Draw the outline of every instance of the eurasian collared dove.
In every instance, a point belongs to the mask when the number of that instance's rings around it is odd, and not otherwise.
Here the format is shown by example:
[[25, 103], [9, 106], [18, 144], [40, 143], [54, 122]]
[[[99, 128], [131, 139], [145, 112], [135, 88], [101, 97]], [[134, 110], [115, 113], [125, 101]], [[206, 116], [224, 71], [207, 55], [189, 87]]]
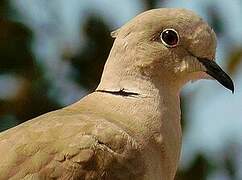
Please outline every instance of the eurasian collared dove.
[[6, 131], [0, 134], [0, 151], [2, 155], [0, 163], [0, 179], [82, 179], [143, 180], [170, 180], [174, 178], [179, 160], [181, 145], [181, 136], [180, 113], [179, 91], [186, 82], [211, 76], [216, 79], [226, 87], [233, 91], [234, 87], [231, 79], [215, 62], [216, 37], [212, 29], [198, 16], [190, 10], [180, 9], [155, 9], [140, 14], [111, 35], [116, 38], [104, 69], [101, 81], [95, 92], [88, 95], [76, 103], [62, 109], [45, 114]]

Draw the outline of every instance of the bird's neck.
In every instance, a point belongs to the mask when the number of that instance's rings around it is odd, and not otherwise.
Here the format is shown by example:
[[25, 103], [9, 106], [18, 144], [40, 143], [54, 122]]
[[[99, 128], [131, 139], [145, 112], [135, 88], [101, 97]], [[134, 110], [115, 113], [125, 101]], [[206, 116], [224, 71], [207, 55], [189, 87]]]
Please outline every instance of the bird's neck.
[[[172, 89], [171, 82], [163, 81], [163, 79], [159, 79], [152, 81], [149, 79], [136, 74], [136, 76], [130, 75], [125, 77], [115, 76], [115, 72], [112, 76], [105, 76], [105, 73], [103, 76], [100, 84], [96, 90], [96, 93], [102, 94], [103, 98], [107, 98], [107, 102], [112, 102], [108, 104], [111, 105], [110, 109], [115, 112], [120, 112], [123, 116], [132, 117], [128, 119], [124, 118], [124, 125], [132, 131], [133, 131], [135, 135], [139, 136], [139, 135], [148, 137], [152, 134], [158, 134], [162, 132], [167, 131], [174, 129], [179, 129], [180, 133], [180, 110], [179, 89], [173, 88]], [[142, 128], [136, 128], [142, 125]], [[174, 135], [178, 137], [180, 135]]]
[[[120, 109], [115, 109], [115, 113], [118, 111], [131, 118], [129, 123], [127, 119], [125, 122], [129, 128], [133, 128], [136, 134], [143, 134], [135, 127], [141, 125], [145, 126], [142, 130], [148, 129], [146, 130], [150, 132], [161, 131], [161, 126], [171, 126], [167, 129], [180, 127], [180, 107], [179, 94], [181, 83], [177, 82], [175, 78], [167, 72], [156, 65], [151, 64], [147, 65], [141, 63], [140, 59], [131, 59], [135, 57], [140, 58], [131, 53], [135, 52], [137, 51], [132, 51], [128, 54], [124, 52], [123, 46], [119, 48], [123, 53], [116, 54], [115, 48], [112, 50], [104, 68], [103, 74], [99, 85], [95, 92], [104, 94], [104, 97], [115, 97], [111, 101], [118, 104], [117, 108], [120, 108]], [[125, 106], [121, 109], [120, 107], [120, 103]], [[165, 124], [163, 121], [169, 121]], [[131, 108], [127, 108], [128, 105]], [[168, 109], [172, 107], [172, 110]], [[156, 74], [151, 74], [153, 72]], [[132, 127], [133, 123], [134, 127]], [[155, 69], [148, 69], [153, 68]]]
[[107, 69], [105, 69], [102, 76], [101, 81], [96, 90], [99, 91], [103, 91], [103, 92], [107, 91], [115, 93], [124, 93], [126, 92], [131, 94], [132, 95], [141, 95], [142, 97], [146, 96], [147, 97], [154, 97], [156, 98], [165, 94], [170, 96], [177, 97], [179, 96], [180, 88], [180, 84], [173, 79], [169, 74], [164, 73], [164, 75], [160, 77], [154, 77], [146, 76], [134, 67], [128, 67], [124, 70], [119, 70], [115, 71], [111, 68]]

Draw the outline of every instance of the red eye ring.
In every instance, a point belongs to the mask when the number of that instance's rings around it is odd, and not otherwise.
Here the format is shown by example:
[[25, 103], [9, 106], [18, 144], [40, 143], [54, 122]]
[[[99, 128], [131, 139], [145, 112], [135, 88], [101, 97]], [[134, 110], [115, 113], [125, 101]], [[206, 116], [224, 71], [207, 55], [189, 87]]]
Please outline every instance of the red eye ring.
[[170, 48], [175, 47], [178, 45], [179, 41], [179, 36], [176, 30], [172, 29], [165, 29], [165, 31], [164, 29], [160, 35], [160, 38], [162, 42], [165, 46]]

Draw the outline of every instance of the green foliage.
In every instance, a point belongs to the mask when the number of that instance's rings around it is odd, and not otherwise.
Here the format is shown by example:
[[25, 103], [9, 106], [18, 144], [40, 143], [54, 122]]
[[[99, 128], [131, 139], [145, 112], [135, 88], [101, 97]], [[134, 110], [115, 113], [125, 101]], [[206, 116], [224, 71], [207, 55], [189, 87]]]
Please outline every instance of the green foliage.
[[[29, 119], [58, 108], [60, 107], [57, 101], [48, 97], [48, 90], [50, 89], [51, 83], [46, 80], [43, 75], [44, 71], [38, 63], [35, 58], [32, 52], [30, 45], [32, 41], [32, 33], [30, 29], [23, 24], [13, 21], [8, 18], [8, 14], [11, 14], [11, 10], [8, 5], [7, 1], [1, 1], [0, 6], [0, 75], [5, 74], [11, 75], [18, 78], [22, 82], [18, 92], [15, 96], [8, 99], [0, 99], [0, 131], [7, 127], [11, 127], [17, 124], [25, 121]], [[5, 118], [10, 117], [12, 118]]]
[[80, 50], [79, 54], [78, 54], [70, 59], [72, 67], [75, 69], [75, 80], [82, 86], [90, 91], [94, 90], [97, 86], [100, 80], [103, 68], [107, 58], [110, 50], [112, 46], [113, 40], [110, 35], [111, 30], [107, 23], [98, 15], [92, 14], [88, 16], [84, 25], [84, 30], [86, 41], [84, 47]]
[[177, 175], [176, 180], [205, 180], [206, 178], [209, 174], [214, 168], [214, 166], [212, 166], [211, 162], [208, 161], [202, 154], [198, 154], [192, 164], [189, 168], [183, 171], [178, 172]]
[[34, 67], [35, 63], [33, 58], [32, 55], [29, 44], [31, 40], [32, 35], [29, 29], [22, 24], [10, 21], [6, 19], [0, 19], [0, 57], [1, 61], [0, 68], [0, 74], [5, 73], [17, 73], [24, 76], [29, 77], [29, 75], [34, 73], [35, 69]]
[[1, 120], [0, 132], [1, 131], [3, 131], [15, 126], [18, 125], [18, 122], [16, 118], [10, 115], [5, 115], [7, 116], [3, 116]]

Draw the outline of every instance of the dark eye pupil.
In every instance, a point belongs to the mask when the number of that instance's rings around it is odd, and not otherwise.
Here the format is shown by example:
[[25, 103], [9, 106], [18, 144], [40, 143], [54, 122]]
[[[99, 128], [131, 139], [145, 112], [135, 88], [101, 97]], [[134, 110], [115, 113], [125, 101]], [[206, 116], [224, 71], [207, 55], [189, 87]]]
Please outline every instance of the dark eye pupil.
[[172, 30], [166, 30], [162, 32], [162, 37], [161, 37], [164, 42], [168, 45], [173, 46], [177, 44], [178, 42], [178, 36], [176, 32]]

